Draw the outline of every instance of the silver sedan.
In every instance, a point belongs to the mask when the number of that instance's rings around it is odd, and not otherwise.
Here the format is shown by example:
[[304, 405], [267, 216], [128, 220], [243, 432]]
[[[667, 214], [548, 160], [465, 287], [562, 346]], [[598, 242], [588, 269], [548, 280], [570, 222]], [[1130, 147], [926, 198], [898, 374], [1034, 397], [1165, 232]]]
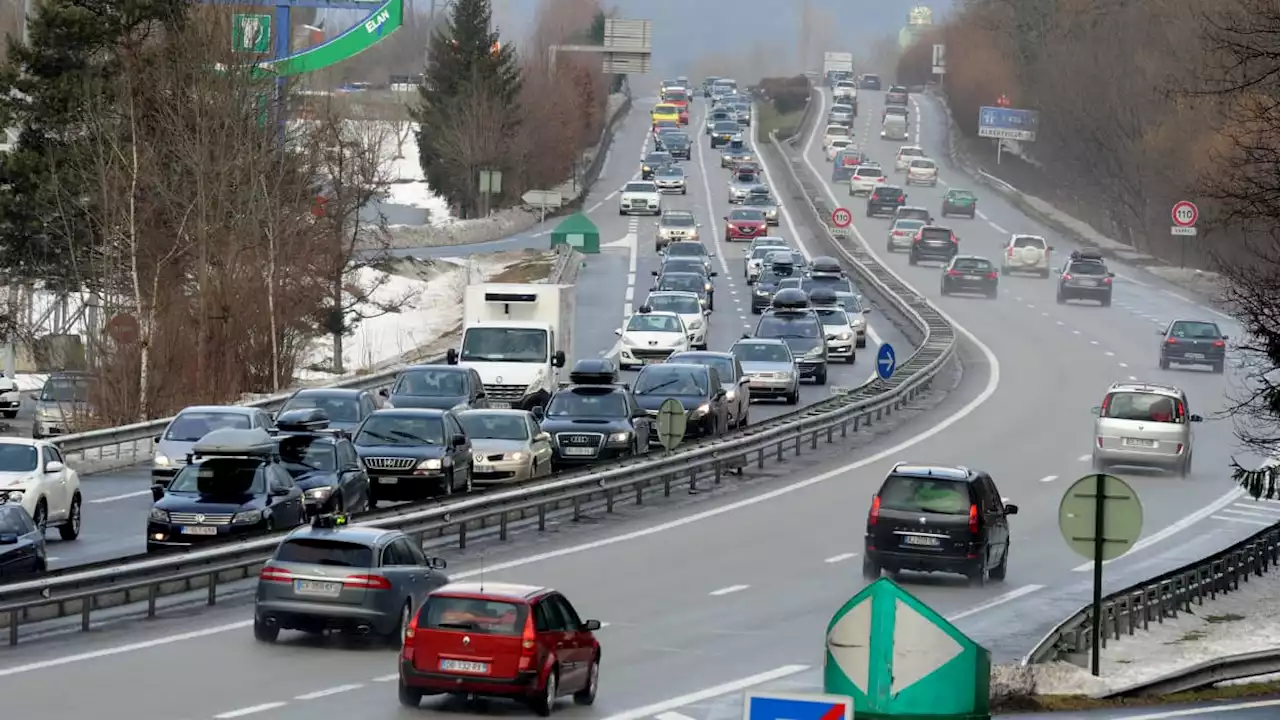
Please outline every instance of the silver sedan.
[[791, 405], [798, 404], [800, 395], [800, 379], [794, 356], [784, 341], [779, 339], [745, 338], [733, 344], [730, 351], [738, 360], [747, 379], [752, 401], [770, 398], [781, 398]]
[[507, 409], [475, 409], [459, 412], [458, 418], [471, 445], [474, 463], [472, 477], [475, 485], [487, 485], [519, 482], [545, 476], [551, 473], [552, 448], [549, 434], [542, 431], [532, 413], [523, 410]]

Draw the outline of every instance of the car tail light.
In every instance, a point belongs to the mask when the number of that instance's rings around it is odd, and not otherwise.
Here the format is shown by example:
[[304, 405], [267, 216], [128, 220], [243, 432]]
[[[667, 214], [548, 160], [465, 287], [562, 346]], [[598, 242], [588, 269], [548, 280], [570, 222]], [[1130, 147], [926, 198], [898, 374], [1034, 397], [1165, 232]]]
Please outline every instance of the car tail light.
[[998, 275], [996, 271], [992, 271], [986, 274], [986, 278], [992, 280], [998, 279]]
[[418, 623], [419, 613], [414, 613], [409, 624], [405, 629], [404, 638], [407, 643], [415, 638], [418, 627]]
[[1068, 281], [1072, 279], [1072, 276], [1068, 273], [1063, 274], [1063, 279]]
[[261, 571], [259, 577], [259, 581], [272, 582], [283, 582], [287, 583], [292, 582], [292, 574], [288, 570], [272, 566], [266, 566]]
[[976, 504], [971, 504], [969, 512], [969, 517], [968, 528], [970, 533], [976, 535], [979, 531], [979, 519], [978, 508]]
[[947, 276], [954, 277], [958, 277], [962, 275], [960, 271], [952, 269], [946, 272]]
[[344, 587], [377, 590], [392, 590], [392, 583], [385, 577], [376, 575], [351, 575], [343, 580]]
[[1225, 342], [1221, 340], [1215, 340], [1212, 345], [1216, 348], [1225, 348]]
[[900, 195], [897, 199], [897, 203], [901, 203], [905, 202], [905, 197], [904, 195]]
[[1104, 277], [1106, 278], [1103, 278], [1103, 283], [1108, 285], [1112, 283], [1112, 278], [1108, 277]]
[[1105, 417], [1109, 408], [1109, 403], [1112, 396], [1108, 395], [1104, 399], [1101, 405], [1100, 411], [1100, 415]]
[[953, 234], [951, 236], [951, 240], [954, 244], [958, 245], [960, 241], [958, 237]]
[[1169, 338], [1168, 338], [1166, 342], [1171, 345], [1176, 345], [1177, 343], [1177, 338], [1171, 337]]
[[1184, 405], [1180, 400], [1177, 404], [1177, 417], [1181, 418], [1186, 416], [1185, 407]]
[[1007, 256], [1009, 257], [1013, 257], [1015, 253], [1015, 248], [1013, 247], [1009, 247], [1007, 251]]
[[873, 526], [877, 525], [880, 513], [881, 499], [877, 494], [873, 499], [868, 517], [868, 525]]
[[526, 615], [526, 620], [522, 634], [521, 643], [521, 651], [518, 668], [521, 671], [527, 671], [531, 669], [536, 656], [537, 638], [535, 629], [532, 609], [530, 608]]

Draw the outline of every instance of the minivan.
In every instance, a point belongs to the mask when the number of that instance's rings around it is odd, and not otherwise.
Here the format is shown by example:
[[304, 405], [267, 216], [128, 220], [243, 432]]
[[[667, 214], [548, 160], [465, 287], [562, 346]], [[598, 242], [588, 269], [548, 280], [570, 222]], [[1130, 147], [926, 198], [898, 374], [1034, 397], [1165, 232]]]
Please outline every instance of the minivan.
[[1167, 468], [1184, 477], [1190, 474], [1193, 460], [1193, 435], [1191, 425], [1202, 421], [1202, 416], [1190, 413], [1186, 394], [1182, 389], [1173, 386], [1137, 381], [1118, 382], [1110, 386], [1101, 406], [1092, 408], [1095, 419], [1092, 458], [1095, 470], [1102, 473], [1115, 465]]

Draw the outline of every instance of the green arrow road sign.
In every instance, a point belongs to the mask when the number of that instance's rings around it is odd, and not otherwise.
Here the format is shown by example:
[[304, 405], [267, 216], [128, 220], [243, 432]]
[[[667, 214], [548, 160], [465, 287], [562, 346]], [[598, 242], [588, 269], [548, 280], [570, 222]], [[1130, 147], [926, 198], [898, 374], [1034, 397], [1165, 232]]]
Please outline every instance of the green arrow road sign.
[[236, 52], [255, 53], [267, 53], [271, 51], [272, 27], [272, 16], [267, 14], [234, 14], [233, 18], [232, 35], [232, 47]]
[[661, 445], [668, 451], [675, 449], [683, 440], [687, 424], [686, 414], [682, 404], [674, 398], [668, 398], [660, 405], [657, 421], [657, 429]]
[[931, 609], [888, 578], [881, 578], [854, 595], [833, 617], [828, 627], [824, 668], [824, 693], [851, 696], [854, 700], [854, 716], [860, 720], [870, 719], [931, 720], [985, 720], [989, 718], [990, 654]]

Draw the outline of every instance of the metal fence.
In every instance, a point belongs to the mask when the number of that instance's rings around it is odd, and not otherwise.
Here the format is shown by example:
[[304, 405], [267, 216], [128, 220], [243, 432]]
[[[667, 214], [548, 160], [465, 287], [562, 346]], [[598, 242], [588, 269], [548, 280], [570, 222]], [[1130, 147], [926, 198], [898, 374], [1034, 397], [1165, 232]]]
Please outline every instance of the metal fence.
[[[480, 535], [505, 541], [516, 528], [545, 530], [549, 520], [558, 517], [577, 519], [590, 509], [612, 513], [618, 503], [641, 505], [649, 498], [669, 496], [673, 489], [721, 483], [725, 476], [749, 465], [760, 467], [817, 449], [820, 442], [843, 442], [853, 433], [883, 420], [927, 390], [933, 377], [954, 357], [954, 328], [927, 302], [907, 290], [898, 277], [868, 257], [848, 254], [864, 291], [879, 296], [924, 337], [921, 344], [888, 381], [877, 379], [821, 402], [724, 437], [694, 443], [658, 458], [638, 458], [525, 486], [441, 502], [429, 507], [402, 507], [370, 515], [357, 524], [401, 529], [429, 547], [452, 543], [461, 548]], [[253, 577], [281, 541], [279, 535], [170, 556], [144, 558], [58, 572], [33, 581], [0, 587], [0, 627], [7, 626], [10, 645], [19, 642], [21, 626], [62, 617], [80, 617], [81, 629], [89, 629], [94, 611], [145, 602], [148, 615], [155, 614], [161, 598], [201, 590], [210, 605], [217, 601], [219, 586]], [[135, 431], [148, 437], [157, 430], [155, 424], [141, 424], [148, 429]], [[811, 199], [812, 222], [824, 222]], [[798, 186], [804, 184], [792, 167], [791, 177]]]

